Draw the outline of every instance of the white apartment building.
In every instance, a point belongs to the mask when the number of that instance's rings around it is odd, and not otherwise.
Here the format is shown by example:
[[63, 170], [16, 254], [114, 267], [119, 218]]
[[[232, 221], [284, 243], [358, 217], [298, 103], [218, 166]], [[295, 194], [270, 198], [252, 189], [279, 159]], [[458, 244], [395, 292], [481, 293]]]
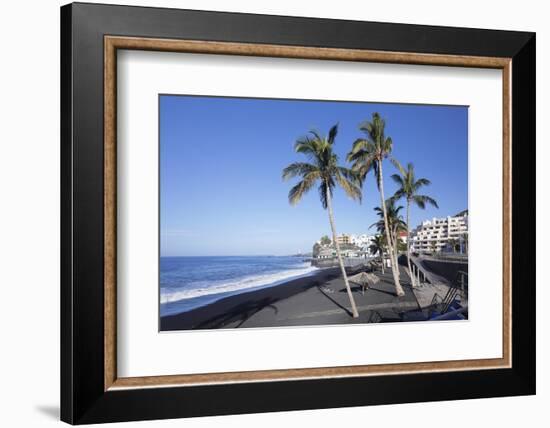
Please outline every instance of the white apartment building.
[[372, 242], [373, 238], [374, 240], [374, 235], [360, 234], [362, 235], [351, 235], [351, 243], [355, 245], [360, 248], [362, 248], [369, 247]]
[[338, 236], [337, 239], [338, 243], [342, 245], [343, 244], [353, 245], [361, 249], [369, 246], [374, 238], [374, 235], [360, 234], [362, 235], [348, 234], [345, 233]]
[[449, 241], [453, 239], [457, 241], [463, 249], [465, 237], [468, 233], [468, 212], [465, 211], [456, 216], [448, 216], [444, 218], [435, 218], [422, 222], [423, 223], [411, 232], [411, 250], [420, 253], [428, 253], [445, 251], [447, 250], [452, 251], [449, 247]]
[[[348, 257], [358, 257], [364, 255], [372, 255], [369, 248], [374, 238], [374, 235], [363, 234], [359, 235], [343, 233], [343, 234], [337, 236], [337, 241], [341, 246], [348, 245], [352, 245], [356, 247], [355, 249], [342, 249], [343, 256]], [[326, 245], [322, 245], [320, 240], [316, 242], [322, 247], [318, 254], [318, 258], [329, 258], [335, 256], [335, 251], [332, 245], [324, 246]]]

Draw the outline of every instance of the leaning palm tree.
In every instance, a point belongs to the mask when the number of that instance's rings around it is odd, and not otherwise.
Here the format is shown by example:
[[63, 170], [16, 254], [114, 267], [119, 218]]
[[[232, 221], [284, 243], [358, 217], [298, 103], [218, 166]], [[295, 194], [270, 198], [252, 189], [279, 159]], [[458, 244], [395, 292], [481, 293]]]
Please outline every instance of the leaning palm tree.
[[381, 234], [377, 234], [371, 242], [370, 246], [369, 247], [370, 252], [374, 255], [379, 254], [381, 265], [382, 274], [386, 273], [385, 272], [384, 265], [384, 249], [386, 245], [384, 236]]
[[305, 155], [310, 162], [306, 163], [300, 162], [292, 163], [284, 169], [282, 175], [284, 180], [300, 176], [301, 181], [289, 190], [288, 198], [291, 205], [297, 204], [307, 192], [317, 184], [322, 207], [328, 210], [329, 220], [332, 232], [332, 238], [351, 305], [353, 318], [358, 317], [358, 313], [345, 270], [337, 238], [332, 203], [333, 191], [337, 184], [344, 190], [347, 195], [353, 199], [361, 201], [361, 184], [358, 174], [347, 168], [338, 165], [338, 156], [333, 152], [333, 147], [338, 128], [335, 124], [330, 130], [327, 137], [320, 136], [317, 132], [313, 131], [308, 135], [297, 140], [294, 151]]
[[[391, 199], [386, 200], [386, 210], [389, 230], [393, 245], [393, 251], [397, 259], [398, 249], [399, 233], [406, 231], [406, 225], [400, 212], [403, 208], [403, 206], [396, 206], [394, 200], [390, 198]], [[380, 218], [380, 220], [369, 227], [376, 227], [379, 233], [384, 234], [385, 232], [384, 210], [378, 206], [374, 208]]]
[[399, 280], [399, 274], [397, 262], [397, 257], [393, 250], [394, 244], [390, 235], [390, 230], [387, 217], [384, 192], [383, 173], [383, 161], [391, 155], [393, 143], [391, 138], [385, 136], [385, 120], [377, 113], [373, 113], [371, 121], [366, 121], [360, 125], [359, 129], [365, 133], [366, 138], [357, 139], [354, 143], [350, 152], [347, 157], [348, 161], [353, 162], [352, 170], [358, 173], [362, 183], [368, 173], [372, 170], [375, 176], [378, 189], [380, 194], [381, 204], [384, 216], [386, 238], [388, 243], [389, 253], [392, 265], [392, 272], [397, 296], [402, 296], [405, 294]]
[[416, 287], [414, 275], [412, 273], [410, 258], [410, 210], [411, 204], [415, 205], [421, 209], [425, 209], [427, 203], [438, 208], [437, 202], [429, 196], [418, 194], [418, 192], [422, 187], [430, 185], [431, 182], [425, 178], [416, 179], [415, 175], [414, 166], [411, 162], [407, 164], [407, 169], [404, 169], [398, 161], [393, 161], [394, 164], [401, 174], [393, 174], [391, 177], [399, 186], [392, 199], [397, 200], [404, 198], [406, 201], [406, 219], [407, 241], [407, 260], [409, 276], [413, 287]]

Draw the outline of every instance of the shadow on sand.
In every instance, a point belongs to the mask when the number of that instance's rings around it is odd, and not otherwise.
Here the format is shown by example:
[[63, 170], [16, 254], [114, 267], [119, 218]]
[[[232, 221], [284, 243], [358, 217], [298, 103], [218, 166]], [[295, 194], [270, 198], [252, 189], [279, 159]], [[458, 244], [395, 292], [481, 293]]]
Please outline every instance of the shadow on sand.
[[238, 323], [232, 327], [236, 328], [242, 326], [247, 320], [258, 312], [267, 308], [272, 308], [275, 315], [279, 312], [277, 308], [274, 304], [279, 300], [267, 297], [257, 301], [249, 301], [235, 307], [230, 311], [208, 319], [194, 327], [199, 329], [212, 328], [219, 328], [231, 323]]
[[352, 314], [349, 310], [349, 309], [342, 305], [331, 297], [319, 286], [317, 286], [317, 289], [329, 300], [334, 304], [343, 310], [350, 316], [352, 316]]

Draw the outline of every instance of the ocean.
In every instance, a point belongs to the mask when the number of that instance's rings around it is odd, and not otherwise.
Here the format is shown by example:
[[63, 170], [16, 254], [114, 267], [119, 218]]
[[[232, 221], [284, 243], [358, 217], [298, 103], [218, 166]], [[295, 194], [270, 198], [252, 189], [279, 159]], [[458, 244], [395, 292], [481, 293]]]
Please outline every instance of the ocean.
[[185, 312], [229, 296], [275, 285], [300, 277], [310, 275], [318, 269], [305, 262], [299, 257], [253, 256], [207, 256], [203, 257], [160, 257], [160, 315], [165, 316]]

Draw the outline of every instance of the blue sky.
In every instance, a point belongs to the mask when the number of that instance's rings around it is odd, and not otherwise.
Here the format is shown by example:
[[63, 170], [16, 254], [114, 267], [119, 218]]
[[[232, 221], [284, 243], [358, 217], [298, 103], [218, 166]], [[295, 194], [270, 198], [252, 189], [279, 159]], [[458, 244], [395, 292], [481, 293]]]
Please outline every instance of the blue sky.
[[[425, 219], [452, 215], [467, 208], [468, 194], [468, 112], [467, 107], [285, 100], [160, 95], [160, 227], [162, 256], [257, 255], [280, 255], [310, 251], [313, 244], [320, 236], [331, 233], [327, 213], [322, 207], [315, 188], [297, 206], [288, 204], [288, 192], [295, 181], [282, 182], [281, 170], [291, 162], [306, 161], [305, 157], [294, 152], [293, 147], [296, 139], [314, 128], [324, 134], [338, 121], [340, 129], [334, 146], [341, 164], [345, 164], [345, 157], [355, 139], [362, 136], [357, 126], [365, 119], [370, 119], [373, 112], [379, 112], [386, 120], [386, 135], [391, 136], [394, 144], [393, 154], [404, 166], [408, 161], [414, 164], [417, 177], [425, 177], [433, 182], [422, 192], [438, 200], [439, 208], [412, 209], [411, 224], [415, 226]], [[374, 180], [372, 175], [364, 183], [362, 204], [349, 200], [339, 188], [334, 194], [334, 212], [338, 233], [376, 233], [368, 227], [377, 220], [373, 208], [381, 202]], [[397, 171], [388, 161], [384, 165], [386, 197], [390, 197], [397, 188], [389, 176]]]

